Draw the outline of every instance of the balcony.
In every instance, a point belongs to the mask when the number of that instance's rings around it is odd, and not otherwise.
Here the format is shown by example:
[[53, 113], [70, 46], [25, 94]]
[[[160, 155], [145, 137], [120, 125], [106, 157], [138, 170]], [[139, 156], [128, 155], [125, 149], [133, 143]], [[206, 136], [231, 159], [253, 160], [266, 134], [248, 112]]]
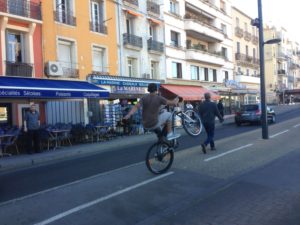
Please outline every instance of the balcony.
[[17, 0], [0, 0], [0, 12], [11, 14], [18, 16], [24, 17], [37, 20], [41, 20], [42, 19], [41, 12], [41, 5], [37, 3], [31, 2], [26, 1], [28, 0], [21, 0], [23, 1]]
[[136, 8], [139, 6], [138, 0], [123, 0], [123, 3], [126, 5], [132, 6]]
[[33, 64], [18, 62], [16, 62], [6, 61], [6, 73], [4, 73], [8, 76], [28, 77], [32, 77], [33, 65]]
[[158, 52], [156, 53], [162, 54], [164, 51], [164, 44], [160, 42], [152, 40], [153, 39], [149, 39], [147, 42], [148, 44], [148, 48], [149, 52], [154, 52], [152, 53]]
[[235, 35], [240, 38], [242, 38], [244, 34], [243, 29], [242, 29], [239, 27], [235, 27]]
[[60, 61], [61, 66], [63, 71], [63, 77], [66, 78], [79, 78], [79, 69], [76, 68], [78, 68], [78, 64], [75, 63], [63, 62]]
[[252, 38], [250, 37], [252, 36], [251, 33], [250, 33], [247, 31], [245, 31], [244, 34], [244, 39], [247, 41], [251, 41]]
[[225, 57], [220, 54], [222, 53], [215, 52], [211, 52], [200, 49], [194, 46], [188, 46], [186, 52], [186, 59], [191, 61], [202, 62], [213, 64], [220, 66], [224, 66], [225, 64]]
[[238, 65], [245, 66], [247, 66], [251, 67], [256, 68], [258, 67], [260, 63], [259, 64], [259, 59], [255, 58], [245, 54], [237, 53], [235, 54], [235, 58], [236, 60]]
[[55, 21], [66, 24], [73, 26], [76, 26], [76, 17], [72, 16], [74, 15], [71, 11], [61, 10], [56, 10], [58, 11], [54, 11], [54, 17]]
[[212, 42], [221, 42], [225, 40], [225, 38], [224, 34], [221, 29], [215, 27], [206, 23], [201, 22], [200, 20], [196, 20], [195, 18], [190, 18], [189, 14], [188, 16], [187, 14], [185, 17], [185, 29], [187, 32], [188, 36], [189, 36], [206, 41]]
[[252, 42], [255, 46], [256, 45], [259, 43], [259, 38], [256, 36], [252, 35]]
[[250, 76], [241, 74], [237, 74], [235, 77], [235, 80], [240, 83], [245, 83], [260, 84], [260, 77], [258, 76]]
[[143, 47], [143, 41], [141, 37], [131, 34], [125, 33], [123, 35], [123, 43], [126, 47], [131, 48], [138, 50], [142, 49]]
[[150, 14], [151, 13], [155, 14], [159, 16], [160, 14], [160, 5], [155, 3], [156, 2], [153, 2], [149, 0], [147, 2], [147, 10]]
[[107, 31], [107, 27], [103, 25], [103, 21], [102, 23], [92, 21], [91, 23], [90, 21], [90, 30], [94, 32], [105, 34], [109, 33]]
[[277, 72], [278, 75], [287, 75], [286, 72], [286, 70], [284, 69], [279, 69]]

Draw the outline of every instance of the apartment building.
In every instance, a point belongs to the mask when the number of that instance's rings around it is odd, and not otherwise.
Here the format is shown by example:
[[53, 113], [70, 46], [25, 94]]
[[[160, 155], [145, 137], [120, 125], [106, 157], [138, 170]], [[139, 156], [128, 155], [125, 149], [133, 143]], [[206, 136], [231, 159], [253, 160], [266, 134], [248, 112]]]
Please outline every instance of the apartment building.
[[235, 67], [234, 70], [234, 78], [239, 86], [240, 100], [245, 103], [255, 103], [258, 101], [260, 90], [260, 84], [259, 61], [259, 48], [258, 29], [251, 25], [252, 18], [237, 8], [232, 6], [232, 13], [233, 35], [233, 43], [234, 63]]
[[[165, 1], [164, 11], [165, 25], [166, 59], [167, 70], [166, 89], [171, 90], [172, 85], [179, 85], [188, 86], [188, 89], [192, 91], [192, 87], [196, 86], [213, 90], [220, 93], [225, 94], [227, 89], [224, 85], [226, 80], [233, 80], [232, 38], [231, 13], [231, 2], [220, 0], [187, 0], [181, 1], [173, 0]], [[187, 100], [200, 100], [199, 97], [183, 97]], [[195, 89], [195, 95], [202, 96], [196, 91]]]

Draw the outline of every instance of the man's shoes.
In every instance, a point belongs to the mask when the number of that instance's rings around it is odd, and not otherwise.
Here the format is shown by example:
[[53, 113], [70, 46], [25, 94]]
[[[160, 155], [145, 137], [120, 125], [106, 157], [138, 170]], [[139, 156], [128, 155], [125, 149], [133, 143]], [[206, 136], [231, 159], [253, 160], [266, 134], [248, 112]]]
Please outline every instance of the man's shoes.
[[178, 134], [171, 132], [172, 133], [168, 133], [166, 138], [167, 138], [168, 141], [175, 139], [180, 137], [180, 134]]
[[206, 153], [206, 146], [203, 144], [201, 144], [202, 150], [205, 155]]
[[211, 147], [211, 150], [214, 151], [217, 149], [215, 147]]

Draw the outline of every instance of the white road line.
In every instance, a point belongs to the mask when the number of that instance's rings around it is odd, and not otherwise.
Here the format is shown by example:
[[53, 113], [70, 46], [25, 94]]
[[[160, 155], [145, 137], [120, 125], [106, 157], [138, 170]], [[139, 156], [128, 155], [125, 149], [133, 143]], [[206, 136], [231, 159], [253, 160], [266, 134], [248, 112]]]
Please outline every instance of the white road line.
[[285, 130], [283, 131], [270, 136], [270, 138], [273, 138], [279, 135], [283, 134], [287, 132], [289, 132], [289, 130]]
[[245, 145], [235, 149], [227, 151], [227, 152], [214, 156], [206, 159], [203, 161], [207, 162], [212, 160], [223, 156], [229, 154], [243, 149], [249, 147], [253, 145], [254, 144], [249, 144]]
[[300, 124], [298, 124], [296, 125], [292, 126], [295, 128], [300, 127]]
[[152, 178], [131, 186], [108, 195], [97, 199], [93, 201], [83, 204], [64, 212], [59, 214], [55, 216], [35, 224], [33, 225], [45, 225], [53, 222], [69, 215], [77, 212], [84, 209], [92, 206], [99, 203], [127, 192], [145, 185], [163, 178], [170, 175], [174, 174], [174, 172], [168, 172], [168, 173]]
[[137, 163], [126, 166], [116, 169], [112, 170], [102, 173], [98, 174], [82, 179], [78, 180], [65, 184], [48, 189], [38, 192], [28, 195], [18, 198], [14, 199], [1, 203], [0, 202], [0, 207], [4, 205], [5, 205], [18, 202], [19, 201], [23, 200], [39, 195], [43, 194], [59, 189], [70, 186], [76, 184], [88, 181], [89, 180], [93, 179], [107, 175], [111, 174], [111, 173], [115, 172], [132, 167], [142, 164], [144, 164], [144, 162], [140, 162], [138, 163]]

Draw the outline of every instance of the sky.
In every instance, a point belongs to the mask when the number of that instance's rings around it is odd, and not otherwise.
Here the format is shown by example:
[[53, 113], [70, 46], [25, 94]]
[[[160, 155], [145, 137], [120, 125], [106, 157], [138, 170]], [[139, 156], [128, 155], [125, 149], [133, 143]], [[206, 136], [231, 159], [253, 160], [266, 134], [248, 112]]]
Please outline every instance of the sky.
[[[261, 0], [262, 2], [263, 16], [263, 20], [264, 24], [274, 25], [277, 27], [283, 26], [286, 30], [287, 28], [288, 36], [292, 40], [296, 41], [300, 43], [300, 0], [283, 0], [285, 1], [277, 0]], [[244, 12], [253, 18], [258, 18], [258, 13], [257, 4], [258, 0], [232, 0], [232, 5], [236, 7]]]

